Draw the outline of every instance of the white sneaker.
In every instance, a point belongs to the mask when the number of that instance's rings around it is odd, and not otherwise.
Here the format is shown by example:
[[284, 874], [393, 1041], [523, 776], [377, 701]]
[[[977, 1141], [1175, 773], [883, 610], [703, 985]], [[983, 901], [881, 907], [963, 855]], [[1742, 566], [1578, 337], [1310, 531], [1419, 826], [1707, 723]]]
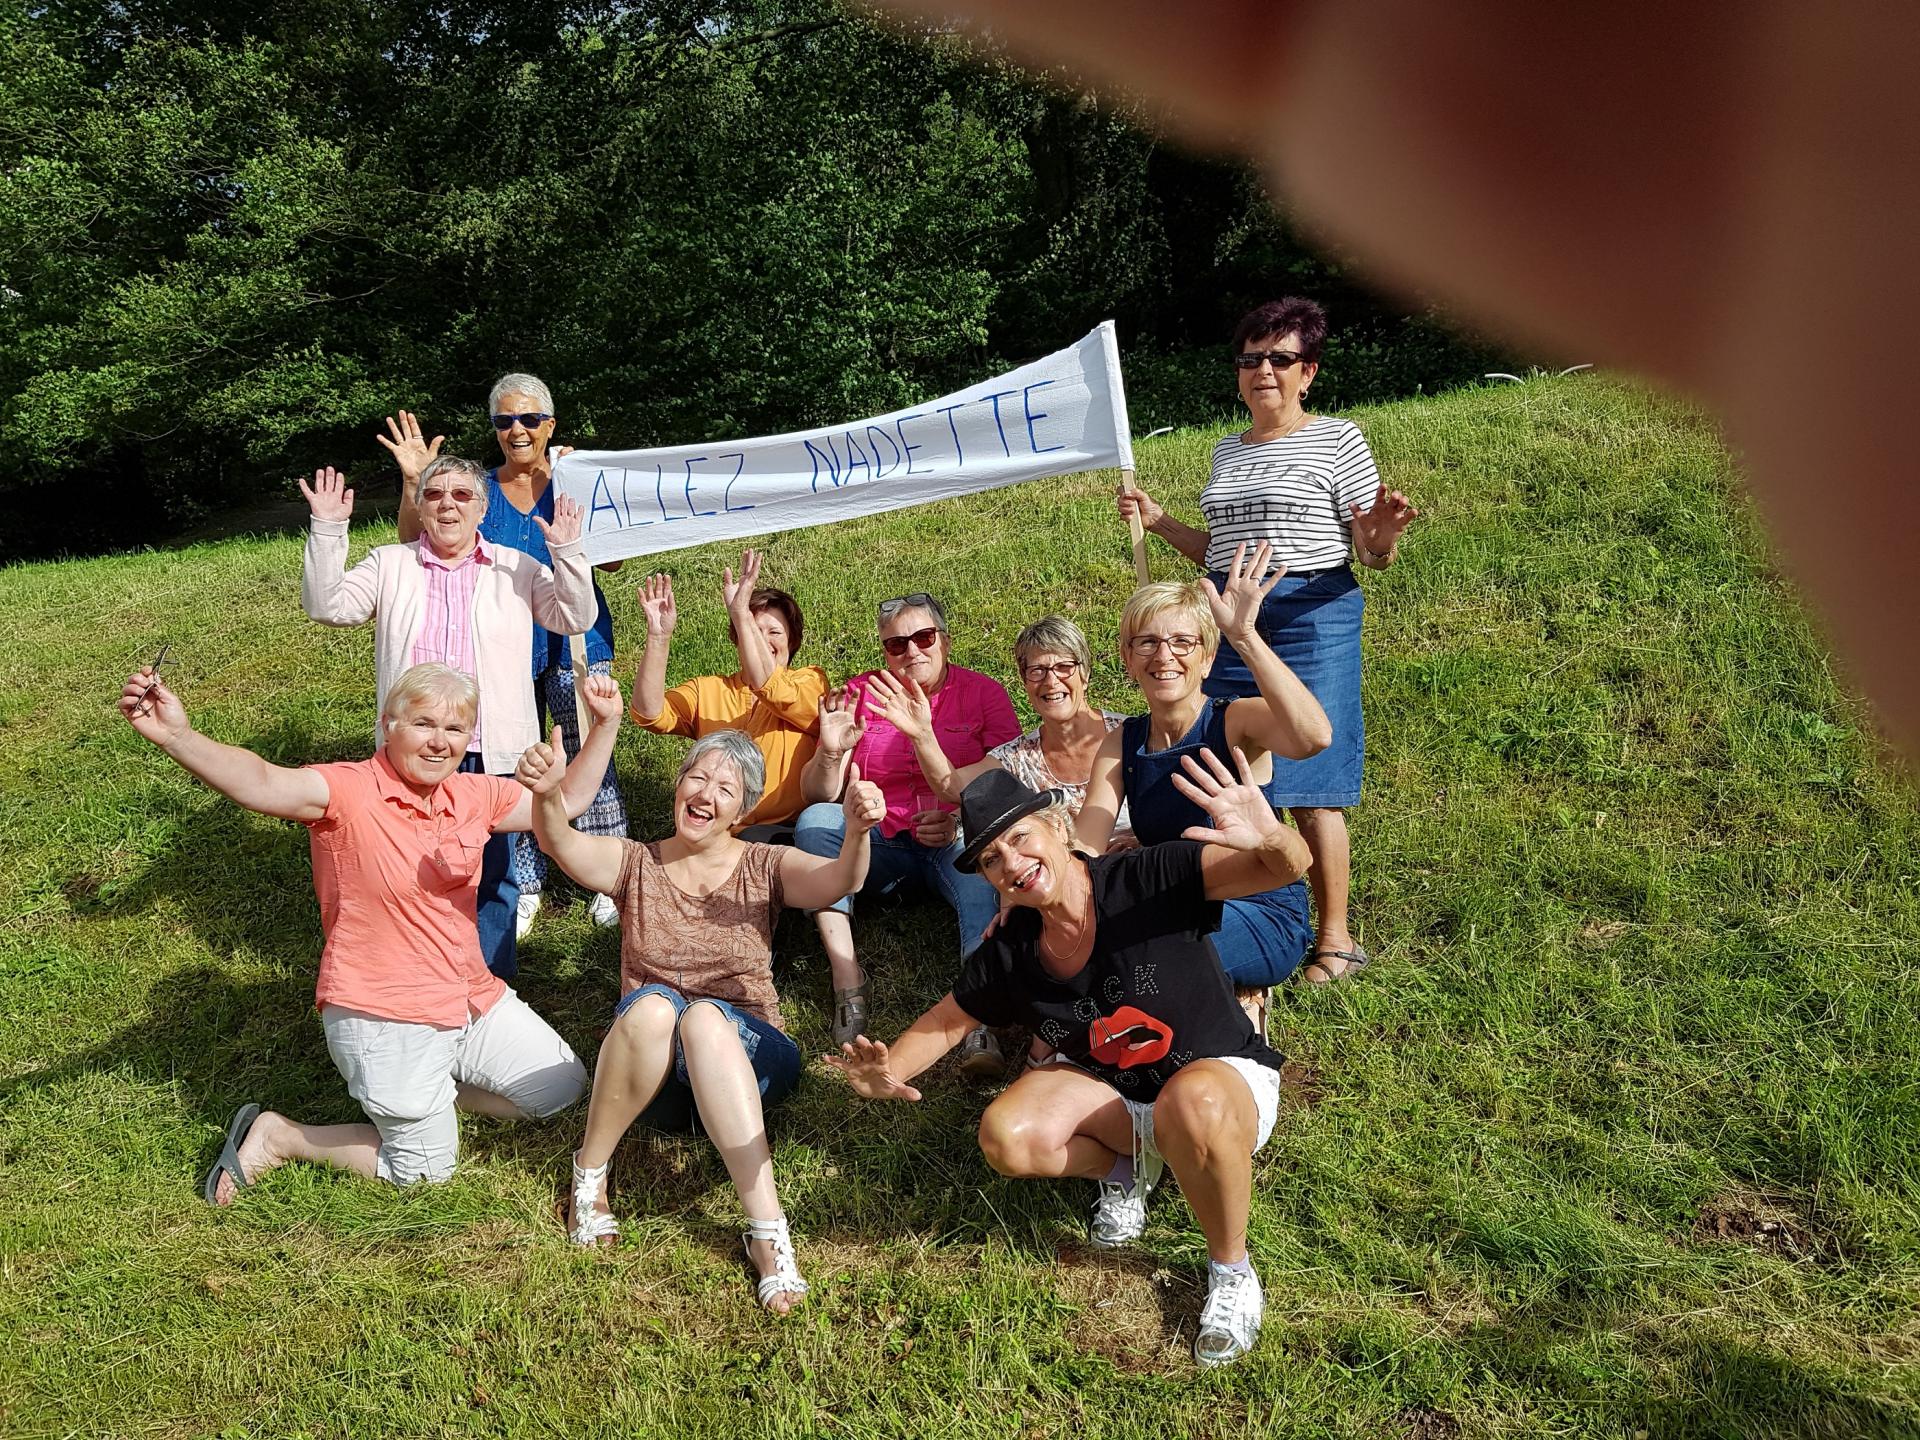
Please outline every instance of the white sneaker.
[[591, 903], [589, 913], [594, 924], [602, 928], [618, 927], [620, 919], [617, 906], [610, 896], [603, 894], [595, 894]]
[[540, 892], [522, 893], [517, 901], [516, 912], [516, 940], [525, 939], [541, 906], [542, 897]]
[[1132, 1243], [1142, 1235], [1146, 1226], [1148, 1188], [1136, 1179], [1135, 1184], [1129, 1187], [1107, 1180], [1096, 1182], [1098, 1192], [1089, 1229], [1090, 1243], [1097, 1248], [1112, 1249]]
[[1209, 1292], [1200, 1315], [1199, 1328], [1193, 1348], [1197, 1363], [1211, 1367], [1232, 1363], [1248, 1353], [1257, 1342], [1264, 1311], [1264, 1296], [1258, 1277], [1251, 1271], [1227, 1271], [1209, 1264]]

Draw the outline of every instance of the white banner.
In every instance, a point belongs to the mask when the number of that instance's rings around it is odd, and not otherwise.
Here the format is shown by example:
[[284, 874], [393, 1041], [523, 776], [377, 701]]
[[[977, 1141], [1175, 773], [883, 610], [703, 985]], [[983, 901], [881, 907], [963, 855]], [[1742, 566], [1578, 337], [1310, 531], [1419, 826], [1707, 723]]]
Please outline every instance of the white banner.
[[555, 485], [585, 507], [585, 554], [594, 563], [830, 523], [1051, 476], [1134, 465], [1113, 322], [1106, 321], [1075, 345], [954, 395], [869, 420], [774, 437], [635, 451], [575, 451], [554, 464]]

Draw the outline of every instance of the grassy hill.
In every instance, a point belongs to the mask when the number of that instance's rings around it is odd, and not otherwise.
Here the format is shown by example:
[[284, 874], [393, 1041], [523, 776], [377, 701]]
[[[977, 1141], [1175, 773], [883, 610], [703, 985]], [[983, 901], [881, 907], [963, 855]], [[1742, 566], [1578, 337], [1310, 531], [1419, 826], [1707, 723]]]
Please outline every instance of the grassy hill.
[[[1083, 1246], [1085, 1187], [1001, 1181], [972, 1144], [982, 1097], [936, 1071], [920, 1107], [864, 1105], [816, 1070], [773, 1122], [776, 1167], [814, 1297], [784, 1324], [753, 1307], [724, 1169], [706, 1145], [632, 1138], [615, 1164], [624, 1242], [610, 1257], [576, 1253], [552, 1217], [582, 1112], [542, 1126], [463, 1121], [464, 1168], [450, 1185], [404, 1193], [299, 1166], [276, 1172], [229, 1214], [209, 1212], [195, 1190], [231, 1109], [250, 1098], [318, 1120], [355, 1119], [310, 1006], [319, 934], [303, 832], [218, 801], [132, 735], [108, 705], [126, 674], [170, 640], [172, 680], [201, 728], [289, 763], [364, 755], [372, 726], [371, 631], [328, 632], [300, 616], [298, 536], [0, 571], [0, 960], [0, 1336], [0, 1430], [13, 1435], [366, 1434], [1169, 1436], [1848, 1436], [1920, 1434], [1920, 814], [1771, 563], [1723, 448], [1697, 414], [1591, 377], [1450, 395], [1357, 413], [1389, 478], [1424, 508], [1393, 571], [1367, 575], [1368, 793], [1354, 820], [1355, 917], [1378, 963], [1356, 982], [1284, 994], [1274, 1028], [1290, 1063], [1287, 1113], [1257, 1165], [1252, 1247], [1270, 1297], [1263, 1347], [1231, 1372], [1202, 1376], [1187, 1359], [1205, 1252], [1178, 1194], [1158, 1198], [1144, 1245], [1116, 1257]], [[1010, 678], [1013, 634], [1049, 609], [1076, 615], [1101, 653], [1095, 700], [1135, 709], [1111, 642], [1131, 571], [1105, 477], [1094, 474], [770, 540], [768, 572], [807, 606], [806, 657], [839, 674], [874, 664], [873, 603], [924, 586], [948, 600], [958, 661]], [[545, 915], [523, 948], [523, 992], [589, 1056], [615, 997], [618, 946], [573, 907]], [[857, 924], [888, 1036], [942, 990], [953, 965], [950, 919], [928, 906], [865, 906]], [[673, 677], [730, 666], [713, 549], [662, 556], [682, 602]], [[782, 926], [779, 980], [804, 1051], [824, 1048], [827, 975], [809, 925]], [[678, 743], [625, 735], [618, 758], [640, 836], [661, 834]], [[1190, 516], [1213, 434], [1188, 431], [1141, 446], [1141, 481]], [[631, 565], [611, 588], [626, 683], [641, 634]], [[1184, 561], [1156, 547], [1156, 576], [1184, 575]]]

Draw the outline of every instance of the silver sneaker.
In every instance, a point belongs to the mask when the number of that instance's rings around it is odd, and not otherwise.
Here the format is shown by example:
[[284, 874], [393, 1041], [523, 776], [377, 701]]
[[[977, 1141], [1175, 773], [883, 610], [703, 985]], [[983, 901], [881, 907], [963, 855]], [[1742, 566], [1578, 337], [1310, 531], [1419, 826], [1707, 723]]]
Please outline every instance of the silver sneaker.
[[1264, 1313], [1264, 1295], [1257, 1275], [1250, 1271], [1223, 1271], [1209, 1265], [1209, 1291], [1200, 1315], [1199, 1328], [1194, 1345], [1194, 1357], [1200, 1365], [1211, 1367], [1230, 1364], [1248, 1353], [1256, 1344]]
[[1149, 1188], [1136, 1173], [1134, 1185], [1126, 1186], [1107, 1180], [1097, 1182], [1097, 1193], [1089, 1229], [1089, 1242], [1098, 1249], [1119, 1248], [1135, 1241], [1143, 1234], [1146, 1223]]

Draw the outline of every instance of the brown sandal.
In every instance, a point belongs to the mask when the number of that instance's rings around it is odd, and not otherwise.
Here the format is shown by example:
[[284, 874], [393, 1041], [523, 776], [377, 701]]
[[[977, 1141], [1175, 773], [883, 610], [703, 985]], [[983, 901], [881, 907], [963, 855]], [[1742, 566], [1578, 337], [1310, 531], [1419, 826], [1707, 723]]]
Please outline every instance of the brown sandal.
[[[1312, 952], [1300, 968], [1300, 974], [1311, 984], [1328, 984], [1349, 977], [1367, 966], [1370, 958], [1362, 947], [1356, 944], [1351, 950], [1318, 949]], [[1344, 967], [1338, 972], [1333, 972], [1322, 962], [1322, 957], [1342, 960]], [[1316, 969], [1323, 973], [1324, 979], [1314, 980], [1304, 972]]]

